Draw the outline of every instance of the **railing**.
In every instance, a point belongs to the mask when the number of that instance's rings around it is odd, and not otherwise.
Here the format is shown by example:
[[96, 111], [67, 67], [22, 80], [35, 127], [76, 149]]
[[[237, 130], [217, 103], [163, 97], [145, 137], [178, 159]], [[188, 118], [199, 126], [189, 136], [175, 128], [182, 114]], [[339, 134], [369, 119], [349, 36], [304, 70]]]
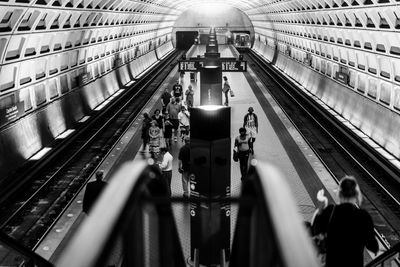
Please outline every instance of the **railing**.
[[400, 243], [397, 243], [397, 244], [386, 251], [382, 254], [366, 265], [366, 267], [399, 267], [400, 265]]
[[4, 233], [0, 232], [0, 258], [1, 266], [8, 266], [41, 267], [53, 267], [53, 265], [49, 262], [40, 256], [36, 254], [30, 250], [22, 246], [13, 239]]
[[176, 226], [173, 219], [171, 207], [169, 202], [150, 203], [149, 198], [163, 198], [168, 200], [168, 194], [167, 185], [158, 169], [153, 166], [149, 166], [144, 162], [139, 163], [127, 163], [116, 173], [96, 204], [86, 220], [56, 264], [61, 267], [135, 266], [159, 266], [182, 267], [186, 266], [183, 257], [178, 237]]
[[[224, 198], [218, 199], [201, 197], [188, 199], [169, 197], [166, 182], [162, 180], [159, 169], [143, 163], [129, 163], [117, 172], [82, 226], [57, 263], [58, 267], [137, 266], [143, 267], [152, 266], [182, 267], [186, 265], [184, 256], [191, 258], [192, 266], [200, 266], [199, 259], [208, 253], [219, 256], [221, 266], [243, 267], [277, 266], [282, 267], [317, 267], [318, 265], [312, 243], [305, 230], [294, 200], [282, 176], [271, 165], [259, 164], [252, 167], [249, 177], [243, 184], [242, 195], [237, 198]], [[196, 249], [190, 239], [190, 250], [188, 240], [196, 230], [193, 225], [189, 228], [190, 217], [188, 202], [194, 205], [200, 203], [202, 207], [217, 205], [216, 211], [224, 205], [235, 206], [238, 211], [237, 221], [233, 240], [232, 249], [210, 252], [210, 247], [217, 247], [221, 239], [206, 239], [202, 236], [195, 242], [203, 244]], [[206, 225], [199, 227], [206, 229], [211, 221], [220, 224], [226, 213], [216, 212], [209, 221], [199, 220]], [[178, 233], [172, 210], [184, 223], [180, 222]], [[185, 256], [180, 242], [186, 243]], [[192, 234], [182, 234], [183, 227]], [[231, 239], [228, 235], [228, 245]]]
[[284, 178], [272, 165], [256, 163], [250, 170], [248, 179], [244, 182], [242, 190], [242, 196], [243, 200], [255, 197], [255, 205], [249, 206], [244, 203], [240, 205], [233, 245], [231, 262], [230, 267], [239, 267], [246, 266], [250, 267], [273, 266], [300, 267], [314, 267], [319, 266], [316, 258], [316, 254], [310, 238], [304, 228], [303, 221], [298, 212], [297, 206], [288, 186], [284, 181]]

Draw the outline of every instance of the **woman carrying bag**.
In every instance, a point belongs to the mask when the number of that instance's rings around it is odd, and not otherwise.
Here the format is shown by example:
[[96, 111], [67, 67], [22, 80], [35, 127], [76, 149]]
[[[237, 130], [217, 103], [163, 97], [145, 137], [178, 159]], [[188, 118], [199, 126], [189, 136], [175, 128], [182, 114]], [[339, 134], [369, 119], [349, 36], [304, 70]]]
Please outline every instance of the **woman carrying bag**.
[[378, 251], [378, 243], [375, 237], [374, 227], [372, 219], [368, 212], [360, 208], [362, 200], [361, 192], [356, 180], [353, 176], [346, 176], [341, 179], [338, 192], [339, 198], [339, 205], [327, 205], [327, 199], [323, 194], [323, 190], [318, 192], [317, 198], [322, 204], [314, 216], [312, 226], [314, 236], [321, 241], [321, 235], [325, 237], [326, 251], [326, 262], [322, 262], [327, 267], [360, 267], [364, 266], [364, 247], [376, 254]]

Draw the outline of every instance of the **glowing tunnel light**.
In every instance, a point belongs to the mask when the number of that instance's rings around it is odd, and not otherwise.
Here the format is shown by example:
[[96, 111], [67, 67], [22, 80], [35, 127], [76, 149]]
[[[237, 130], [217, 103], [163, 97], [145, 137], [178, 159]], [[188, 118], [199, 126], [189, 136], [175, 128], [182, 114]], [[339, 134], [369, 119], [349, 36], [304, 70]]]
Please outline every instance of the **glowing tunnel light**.
[[56, 137], [56, 139], [64, 139], [70, 135], [76, 130], [74, 129], [69, 129], [63, 132], [63, 133]]
[[38, 152], [29, 159], [31, 160], [38, 160], [40, 159], [52, 149], [51, 147], [45, 147], [43, 148]]

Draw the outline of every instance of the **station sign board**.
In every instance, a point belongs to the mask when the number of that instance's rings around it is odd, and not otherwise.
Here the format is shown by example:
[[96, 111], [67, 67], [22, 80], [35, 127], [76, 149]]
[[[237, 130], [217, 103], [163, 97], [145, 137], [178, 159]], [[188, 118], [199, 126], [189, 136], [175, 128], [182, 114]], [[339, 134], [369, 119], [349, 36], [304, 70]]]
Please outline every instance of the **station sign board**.
[[[227, 59], [221, 58], [220, 60], [221, 68], [223, 72], [246, 72], [247, 70], [247, 61], [239, 60], [238, 60], [234, 58], [225, 58]], [[199, 59], [195, 59], [183, 60], [179, 60], [179, 72], [183, 71], [186, 72], [198, 72], [203, 68], [205, 59], [203, 58]]]

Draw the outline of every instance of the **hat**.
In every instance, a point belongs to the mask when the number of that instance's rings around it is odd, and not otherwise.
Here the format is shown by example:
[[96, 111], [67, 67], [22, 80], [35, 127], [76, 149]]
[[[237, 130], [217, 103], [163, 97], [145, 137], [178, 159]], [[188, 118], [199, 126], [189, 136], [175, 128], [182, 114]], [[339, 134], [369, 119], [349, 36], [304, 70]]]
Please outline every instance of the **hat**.
[[248, 110], [249, 112], [253, 112], [254, 111], [253, 107], [249, 107]]

